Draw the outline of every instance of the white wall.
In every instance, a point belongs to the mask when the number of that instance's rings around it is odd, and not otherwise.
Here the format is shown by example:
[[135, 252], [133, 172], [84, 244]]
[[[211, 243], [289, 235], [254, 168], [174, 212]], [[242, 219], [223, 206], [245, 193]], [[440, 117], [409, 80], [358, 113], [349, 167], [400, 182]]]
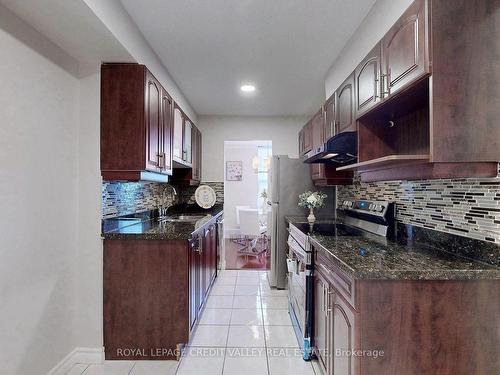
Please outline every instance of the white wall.
[[340, 53], [338, 58], [333, 63], [325, 79], [325, 98], [328, 98], [339, 86], [354, 70], [357, 65], [385, 34], [394, 23], [409, 6], [413, 0], [378, 0]]
[[74, 321], [76, 302], [76, 271], [78, 208], [77, 194], [78, 162], [76, 152], [77, 148], [79, 81], [67, 71], [73, 71], [71, 58], [32, 29], [0, 7], [0, 78], [0, 206], [2, 210], [0, 218], [0, 365], [2, 374], [44, 374], [75, 347]]
[[103, 277], [101, 227], [101, 193], [100, 154], [100, 66], [95, 66], [95, 73], [80, 80], [80, 105], [78, 139], [78, 241], [79, 247], [77, 261], [77, 313], [74, 330], [77, 335], [77, 344], [81, 347], [99, 348], [103, 346], [102, 325], [102, 307]]
[[226, 232], [231, 231], [237, 228], [236, 211], [236, 206], [248, 206], [251, 208], [257, 208], [258, 186], [258, 174], [253, 171], [252, 160], [257, 154], [257, 148], [258, 144], [253, 142], [227, 142], [224, 147], [224, 156], [225, 154], [224, 166], [226, 161], [242, 161], [242, 181], [225, 181], [224, 186], [224, 228]]
[[162, 84], [172, 97], [181, 107], [188, 116], [195, 122], [197, 121], [197, 115], [173, 79], [170, 75], [157, 55], [153, 50], [119, 0], [83, 0], [96, 15], [108, 28], [136, 60], [140, 63], [146, 65], [149, 69]]
[[252, 116], [246, 117], [224, 116], [199, 116], [198, 126], [202, 133], [203, 140], [202, 149], [202, 181], [224, 181], [224, 141], [235, 141], [268, 140], [272, 141], [273, 155], [283, 154], [298, 158], [298, 132], [302, 126], [306, 123], [308, 117], [266, 117]]

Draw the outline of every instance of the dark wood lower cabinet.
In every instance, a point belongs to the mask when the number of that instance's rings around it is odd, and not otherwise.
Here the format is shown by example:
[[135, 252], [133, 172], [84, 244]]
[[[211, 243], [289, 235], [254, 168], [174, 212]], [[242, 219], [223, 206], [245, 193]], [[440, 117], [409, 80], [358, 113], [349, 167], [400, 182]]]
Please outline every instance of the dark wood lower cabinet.
[[216, 275], [217, 261], [217, 236], [215, 223], [203, 228], [189, 240], [164, 240], [108, 239], [104, 240], [104, 295], [103, 302], [105, 359], [139, 360], [143, 359], [154, 360], [177, 359], [176, 349], [188, 343], [191, 331], [197, 323]]
[[394, 374], [419, 375], [451, 374], [455, 375], [484, 374], [500, 374], [500, 360], [497, 353], [500, 343], [500, 280], [353, 280], [320, 255], [322, 250], [315, 249], [314, 344], [324, 374], [331, 375], [390, 375]]

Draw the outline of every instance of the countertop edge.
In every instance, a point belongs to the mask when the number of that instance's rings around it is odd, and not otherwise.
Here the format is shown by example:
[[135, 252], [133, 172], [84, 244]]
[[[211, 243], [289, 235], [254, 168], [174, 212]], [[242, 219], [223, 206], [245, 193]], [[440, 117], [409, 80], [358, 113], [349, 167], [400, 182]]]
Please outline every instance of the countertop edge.
[[101, 233], [101, 240], [173, 240], [184, 240], [188, 241], [195, 235], [207, 226], [214, 224], [223, 214], [224, 210], [223, 209], [213, 215], [210, 219], [201, 226], [192, 231], [189, 235], [185, 235], [173, 236], [171, 234], [159, 233], [119, 233], [115, 232]]

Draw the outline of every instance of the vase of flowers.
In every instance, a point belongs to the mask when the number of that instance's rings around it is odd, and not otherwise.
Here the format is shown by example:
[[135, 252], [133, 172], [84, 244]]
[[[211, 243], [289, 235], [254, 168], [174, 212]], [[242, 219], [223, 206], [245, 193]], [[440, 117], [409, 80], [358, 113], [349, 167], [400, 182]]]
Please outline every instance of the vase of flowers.
[[298, 206], [303, 207], [309, 209], [309, 214], [307, 218], [309, 224], [313, 225], [316, 219], [314, 213], [314, 208], [320, 208], [324, 206], [324, 201], [327, 197], [327, 195], [321, 192], [307, 191], [299, 195], [299, 199]]

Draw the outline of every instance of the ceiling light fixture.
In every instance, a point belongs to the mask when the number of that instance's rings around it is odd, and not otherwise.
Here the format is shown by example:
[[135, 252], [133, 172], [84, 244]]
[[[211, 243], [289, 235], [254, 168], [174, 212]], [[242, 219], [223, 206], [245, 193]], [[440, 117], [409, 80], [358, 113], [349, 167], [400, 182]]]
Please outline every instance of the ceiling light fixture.
[[246, 93], [253, 92], [256, 90], [255, 86], [250, 84], [245, 84], [240, 87], [240, 89], [241, 91]]

